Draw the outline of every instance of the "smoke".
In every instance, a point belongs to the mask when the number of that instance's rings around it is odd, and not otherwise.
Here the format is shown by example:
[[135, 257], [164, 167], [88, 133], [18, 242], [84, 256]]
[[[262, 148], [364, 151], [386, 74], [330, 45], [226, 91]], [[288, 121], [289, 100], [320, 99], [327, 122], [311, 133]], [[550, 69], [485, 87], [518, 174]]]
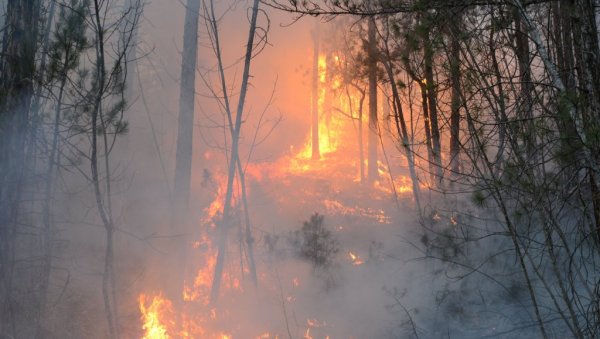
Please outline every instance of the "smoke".
[[[245, 222], [240, 207], [239, 183], [235, 193], [237, 205], [230, 226], [220, 223], [231, 140], [223, 111], [210, 89], [219, 90], [215, 59], [205, 24], [200, 30], [190, 215], [193, 234], [181, 234], [171, 220], [180, 70], [184, 7], [181, 2], [155, 1], [146, 4], [139, 34], [138, 57], [130, 107], [126, 114], [131, 131], [116, 142], [114, 157], [113, 211], [117, 227], [115, 252], [119, 323], [123, 338], [141, 338], [146, 331], [141, 312], [158, 314], [153, 326], [161, 327], [170, 337], [251, 338], [347, 338], [440, 337], [450, 327], [464, 337], [478, 335], [460, 331], [464, 304], [459, 298], [478, 299], [470, 290], [476, 282], [449, 281], [442, 275], [455, 272], [435, 260], [422, 260], [426, 255], [421, 237], [423, 224], [442, 233], [455, 225], [453, 214], [435, 211], [421, 219], [415, 211], [405, 162], [391, 139], [382, 141], [391, 158], [379, 161], [380, 181], [371, 185], [360, 183], [356, 121], [341, 117], [335, 131], [321, 137], [338, 138], [336, 145], [316, 163], [304, 155], [310, 135], [310, 87], [313, 17], [295, 21], [291, 15], [266, 9], [259, 18], [259, 27], [268, 29], [268, 42], [252, 60], [250, 85], [241, 137], [241, 157], [246, 167], [249, 208], [258, 279], [256, 288], [248, 271], [249, 245], [242, 230]], [[104, 257], [104, 229], [100, 226], [86, 182], [76, 173], [66, 173], [62, 179], [66, 183], [56, 198], [58, 233], [57, 267], [53, 274], [54, 312], [48, 322], [48, 337], [107, 338], [100, 288]], [[247, 2], [218, 3], [219, 23], [228, 87], [236, 104], [248, 23]], [[323, 254], [328, 256], [328, 265], [318, 265], [299, 250], [297, 237], [302, 235], [302, 227], [316, 212], [324, 217], [323, 226], [336, 250]], [[230, 227], [222, 292], [217, 305], [207, 305], [219, 227]], [[189, 250], [184, 262], [174, 255], [181, 246]], [[444, 251], [452, 246], [440, 243], [450, 237], [432, 237]], [[482, 320], [472, 326], [488, 327], [489, 322]], [[186, 268], [185, 280], [178, 273], [181, 266]]]

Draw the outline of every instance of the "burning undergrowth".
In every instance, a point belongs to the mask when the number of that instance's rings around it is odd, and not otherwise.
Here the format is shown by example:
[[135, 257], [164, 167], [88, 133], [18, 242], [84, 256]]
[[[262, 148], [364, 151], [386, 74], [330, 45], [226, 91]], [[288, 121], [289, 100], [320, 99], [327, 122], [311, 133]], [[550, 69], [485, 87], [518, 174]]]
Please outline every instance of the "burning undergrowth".
[[[239, 192], [234, 197], [234, 209], [221, 291], [217, 305], [210, 304], [209, 299], [217, 253], [215, 246], [222, 219], [221, 215], [225, 177], [217, 171], [205, 173], [204, 190], [212, 192], [213, 200], [204, 210], [198, 224], [199, 232], [192, 245], [190, 271], [192, 277], [185, 280], [181, 297], [168, 296], [159, 291], [145, 291], [138, 297], [145, 338], [288, 338], [367, 337], [386, 328], [386, 321], [392, 321], [384, 307], [386, 298], [382, 290], [398, 260], [388, 260], [396, 245], [393, 235], [401, 225], [392, 222], [408, 211], [399, 209], [393, 194], [388, 168], [380, 162], [381, 180], [373, 184], [360, 183], [356, 175], [357, 162], [348, 150], [338, 146], [335, 152], [325, 153], [320, 160], [307, 159], [303, 151], [285, 156], [274, 162], [248, 165], [246, 173], [250, 217], [253, 227], [251, 244], [254, 248], [258, 280], [256, 285], [252, 282], [248, 260], [249, 244], [243, 231], [243, 219]], [[397, 176], [396, 191], [400, 200], [410, 204], [411, 192], [397, 188], [409, 185], [402, 176]]]
[[[334, 113], [333, 105], [340, 111], [351, 111], [350, 97], [326, 103], [324, 89], [319, 92], [319, 107], [323, 112], [318, 130], [319, 156], [315, 158], [310, 134], [300, 148], [290, 146], [288, 152], [274, 161], [247, 164], [244, 169], [245, 185], [236, 176], [232, 203], [233, 207], [225, 223], [223, 215], [227, 178], [222, 169], [204, 169], [199, 190], [211, 198], [199, 216], [194, 237], [189, 246], [186, 278], [179, 293], [166, 294], [161, 291], [141, 291], [139, 302], [144, 338], [361, 338], [379, 336], [394, 322], [385, 308], [387, 297], [382, 289], [388, 281], [397, 281], [398, 259], [407, 254], [399, 252], [396, 235], [400, 229], [417, 223], [406, 215], [412, 215], [412, 184], [406, 175], [405, 159], [381, 157], [376, 163], [378, 178], [367, 182], [364, 170], [368, 164], [359, 148], [369, 131], [361, 126], [368, 123], [353, 117]], [[217, 263], [219, 234], [224, 227], [228, 228], [227, 247], [217, 302], [210, 302]], [[389, 141], [381, 139], [380, 149], [396, 147]], [[324, 59], [320, 58], [319, 71], [324, 72]], [[319, 81], [326, 81], [322, 73]]]

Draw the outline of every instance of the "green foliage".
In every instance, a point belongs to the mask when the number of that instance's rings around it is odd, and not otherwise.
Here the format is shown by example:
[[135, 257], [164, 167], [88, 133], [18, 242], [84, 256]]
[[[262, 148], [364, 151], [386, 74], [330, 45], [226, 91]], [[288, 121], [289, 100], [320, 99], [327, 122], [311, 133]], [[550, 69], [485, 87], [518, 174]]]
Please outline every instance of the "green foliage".
[[80, 57], [83, 51], [90, 47], [86, 34], [86, 25], [85, 20], [87, 13], [88, 1], [71, 0], [69, 6], [61, 6], [59, 18], [56, 24], [53, 40], [50, 45], [49, 52], [49, 67], [47, 75], [49, 83], [54, 79], [62, 79], [66, 77], [68, 72], [78, 68]]
[[327, 229], [324, 224], [324, 216], [316, 213], [309, 218], [309, 220], [304, 222], [301, 229], [293, 233], [292, 239], [292, 243], [297, 249], [301, 258], [308, 260], [312, 263], [315, 268], [326, 268], [332, 265], [335, 257], [339, 250], [339, 246], [338, 242], [333, 236], [330, 230]]
[[471, 196], [471, 200], [475, 206], [479, 207], [480, 208], [485, 208], [486, 206], [486, 197], [483, 192], [484, 191], [478, 190], [474, 192], [473, 192]]

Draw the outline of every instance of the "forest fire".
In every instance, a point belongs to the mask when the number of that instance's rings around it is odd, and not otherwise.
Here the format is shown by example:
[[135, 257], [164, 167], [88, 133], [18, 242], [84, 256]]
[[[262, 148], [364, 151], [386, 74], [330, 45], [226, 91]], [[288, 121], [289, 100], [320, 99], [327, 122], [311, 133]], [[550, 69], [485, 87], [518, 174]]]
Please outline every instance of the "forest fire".
[[535, 337], [594, 338], [600, 337], [600, 57], [598, 1], [321, 1], [317, 0], [177, 1], [141, 0], [13, 0], [0, 3], [0, 338], [178, 339], [371, 338], [430, 338]]
[[[359, 122], [356, 117], [342, 115], [338, 111], [348, 110], [360, 100], [350, 95], [354, 91], [348, 91], [346, 96], [336, 96], [327, 82], [326, 55], [319, 55], [319, 109], [322, 113], [319, 122], [318, 135], [320, 159], [312, 159], [312, 139], [309, 131], [299, 151], [291, 147], [291, 152], [275, 161], [267, 163], [249, 163], [246, 167], [246, 189], [248, 195], [253, 184], [266, 185], [276, 178], [287, 188], [277, 193], [301, 189], [304, 179], [329, 181], [325, 186], [340, 186], [333, 191], [341, 192], [346, 189], [361, 185], [360, 172], [361, 153], [357, 148], [361, 145], [358, 139], [367, 137], [358, 133], [367, 131], [356, 128], [360, 124], [367, 124], [364, 115]], [[227, 178], [220, 172], [205, 171], [201, 186], [212, 192], [212, 200], [203, 211], [198, 228], [200, 234], [192, 246], [193, 267], [197, 270], [194, 277], [184, 283], [181, 301], [174, 302], [159, 294], [151, 298], [141, 293], [139, 305], [145, 333], [143, 338], [234, 338], [233, 334], [211, 329], [219, 328], [222, 318], [232, 316], [225, 302], [216, 307], [209, 304], [218, 253], [215, 244], [215, 238], [222, 224]], [[354, 218], [368, 221], [374, 225], [391, 225], [391, 219], [382, 208], [362, 206], [355, 202], [350, 203], [330, 197], [328, 191], [310, 193], [300, 190], [305, 195], [294, 202], [301, 208], [315, 204], [327, 215], [333, 218]], [[223, 287], [220, 294], [221, 299], [230, 300], [244, 297], [246, 290], [253, 290], [248, 287], [248, 265], [244, 265], [246, 246], [240, 241], [240, 259], [236, 261], [230, 260], [222, 274]], [[387, 199], [395, 193], [411, 192], [410, 183], [405, 176], [396, 174], [395, 179], [396, 188], [392, 188], [388, 166], [378, 160], [377, 165], [380, 178], [362, 189], [375, 200]], [[325, 332], [327, 322], [308, 317], [301, 338], [330, 338]], [[285, 293], [284, 302], [289, 307], [302, 302], [298, 298], [305, 286], [301, 285], [299, 277], [292, 277], [291, 287], [296, 293]], [[240, 211], [240, 180], [236, 177], [234, 183], [236, 189], [231, 203], [236, 214]], [[256, 338], [267, 339], [282, 337], [259, 326], [251, 329], [257, 333]], [[259, 283], [269, 290], [278, 290], [273, 278], [261, 273]], [[357, 266], [366, 264], [354, 251], [347, 251], [351, 264]], [[280, 205], [285, 205], [287, 197], [275, 197]], [[335, 87], [340, 87], [340, 79], [334, 79]], [[338, 230], [346, 233], [345, 227], [339, 226]], [[306, 198], [312, 194], [312, 201]]]

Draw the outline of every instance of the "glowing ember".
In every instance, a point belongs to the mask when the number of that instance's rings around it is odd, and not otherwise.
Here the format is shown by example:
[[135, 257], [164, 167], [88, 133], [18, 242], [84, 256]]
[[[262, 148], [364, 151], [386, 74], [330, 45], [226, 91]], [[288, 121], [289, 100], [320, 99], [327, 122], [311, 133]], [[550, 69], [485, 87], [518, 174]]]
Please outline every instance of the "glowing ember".
[[390, 218], [386, 216], [384, 211], [380, 209], [364, 208], [359, 206], [353, 207], [346, 206], [342, 203], [338, 201], [334, 200], [325, 199], [323, 202], [328, 215], [351, 215], [365, 217], [376, 221], [383, 224], [390, 224], [391, 222]]
[[353, 265], [360, 265], [364, 263], [364, 261], [357, 255], [351, 252], [348, 252], [351, 259]]

